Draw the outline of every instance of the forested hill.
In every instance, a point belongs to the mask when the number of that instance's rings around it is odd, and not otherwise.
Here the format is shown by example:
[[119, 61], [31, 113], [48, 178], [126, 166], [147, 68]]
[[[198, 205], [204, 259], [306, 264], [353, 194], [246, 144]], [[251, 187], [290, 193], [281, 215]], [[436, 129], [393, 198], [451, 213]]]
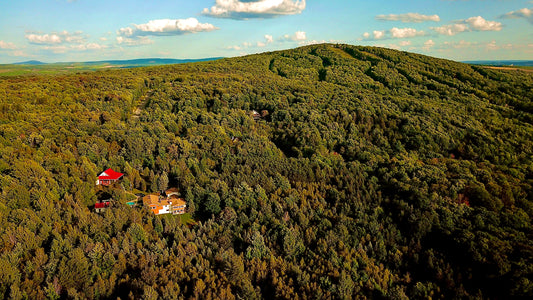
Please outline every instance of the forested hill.
[[[520, 71], [496, 70], [387, 49], [326, 44], [209, 62], [97, 72], [73, 75], [0, 77], [0, 298], [180, 298], [265, 299], [440, 298], [504, 298], [533, 295], [533, 124], [533, 74]], [[135, 191], [152, 192], [178, 186], [196, 223], [182, 226], [179, 216], [154, 216], [149, 210], [125, 205]], [[126, 174], [119, 184], [109, 188], [95, 187], [96, 175], [109, 167]], [[110, 209], [101, 214], [93, 212], [94, 202], [106, 192], [114, 199]]]

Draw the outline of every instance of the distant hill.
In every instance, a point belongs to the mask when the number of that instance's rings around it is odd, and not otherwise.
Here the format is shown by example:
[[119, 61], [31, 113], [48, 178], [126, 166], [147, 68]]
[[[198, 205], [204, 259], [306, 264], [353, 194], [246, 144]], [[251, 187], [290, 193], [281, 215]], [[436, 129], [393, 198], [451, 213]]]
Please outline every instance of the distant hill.
[[480, 60], [478, 61], [464, 61], [464, 63], [479, 65], [498, 66], [533, 66], [533, 60]]
[[13, 64], [15, 65], [45, 65], [46, 63], [40, 61], [34, 60], [29, 60], [31, 61], [27, 61], [16, 63]]
[[[180, 64], [187, 63], [200, 62], [216, 60], [223, 58], [221, 57], [214, 57], [212, 58], [190, 59], [181, 59], [159, 58], [152, 58], [124, 60], [107, 60], [101, 61], [75, 62], [70, 62], [70, 64], [74, 64], [87, 65], [89, 66], [94, 65], [105, 65], [118, 66], [126, 68], [131, 67], [154, 66], [159, 65]], [[64, 63], [58, 63], [61, 64], [66, 64]]]
[[34, 60], [11, 64], [0, 64], [0, 76], [4, 77], [9, 76], [48, 74], [63, 74], [94, 71], [104, 69], [121, 69], [165, 65], [179, 64], [212, 61], [220, 59], [223, 57], [214, 57], [212, 58], [187, 59], [152, 58], [125, 60], [110, 60], [98, 61], [45, 63]]

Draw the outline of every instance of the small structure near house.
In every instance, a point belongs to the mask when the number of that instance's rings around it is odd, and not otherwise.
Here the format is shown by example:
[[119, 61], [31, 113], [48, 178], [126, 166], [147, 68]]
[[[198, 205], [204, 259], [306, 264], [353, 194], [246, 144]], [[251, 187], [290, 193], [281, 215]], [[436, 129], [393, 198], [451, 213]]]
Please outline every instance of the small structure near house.
[[172, 187], [174, 188], [170, 188], [165, 191], [165, 194], [167, 197], [168, 198], [174, 195], [177, 196], [179, 196], [180, 195], [179, 190], [178, 188]]
[[95, 207], [95, 212], [99, 213], [103, 212], [109, 207], [110, 203], [110, 201], [108, 200], [102, 200], [102, 201], [95, 203], [94, 209]]
[[262, 118], [260, 114], [256, 110], [252, 110], [252, 116], [255, 121], [260, 120]]
[[161, 194], [157, 195], [153, 194], [144, 196], [142, 199], [142, 202], [144, 206], [149, 208], [155, 215], [168, 214], [170, 213], [175, 214], [182, 214], [186, 212], [186, 203], [183, 199], [178, 197], [178, 191], [176, 190], [170, 189], [165, 192], [166, 197]]
[[96, 185], [102, 185], [107, 186], [114, 182], [116, 182], [121, 178], [122, 178], [124, 174], [119, 172], [114, 171], [113, 169], [109, 168], [100, 174], [96, 182]]
[[268, 110], [262, 110], [260, 114], [257, 110], [252, 110], [251, 114], [254, 120], [257, 121], [263, 119], [265, 119], [269, 114]]

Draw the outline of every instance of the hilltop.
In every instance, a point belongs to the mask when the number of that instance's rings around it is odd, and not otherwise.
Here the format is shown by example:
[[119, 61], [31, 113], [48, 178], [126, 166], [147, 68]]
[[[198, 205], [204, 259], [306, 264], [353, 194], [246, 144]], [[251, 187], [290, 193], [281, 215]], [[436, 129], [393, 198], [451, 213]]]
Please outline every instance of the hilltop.
[[[533, 74], [515, 70], [498, 70], [383, 48], [325, 44], [199, 63], [43, 76], [0, 77], [0, 269], [0, 296], [108, 298], [146, 297], [157, 298], [344, 298], [496, 298], [532, 296], [533, 234], [531, 223], [533, 191]], [[170, 186], [179, 188], [196, 225], [184, 226], [173, 216], [157, 217], [147, 210], [133, 209], [126, 205], [128, 190], [158, 192]], [[101, 215], [90, 210], [96, 199], [95, 175], [108, 168], [125, 174], [119, 187], [109, 192], [115, 202]]]

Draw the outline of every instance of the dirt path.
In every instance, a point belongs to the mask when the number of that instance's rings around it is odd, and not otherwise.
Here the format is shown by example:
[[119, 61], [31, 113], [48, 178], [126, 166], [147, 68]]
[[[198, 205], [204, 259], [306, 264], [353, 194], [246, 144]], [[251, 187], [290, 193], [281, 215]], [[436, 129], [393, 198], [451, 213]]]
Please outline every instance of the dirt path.
[[154, 92], [153, 90], [148, 90], [141, 98], [140, 96], [139, 102], [140, 102], [138, 106], [134, 109], [133, 113], [132, 118], [137, 119], [139, 118], [142, 111], [142, 109], [146, 104], [148, 99], [152, 96]]

